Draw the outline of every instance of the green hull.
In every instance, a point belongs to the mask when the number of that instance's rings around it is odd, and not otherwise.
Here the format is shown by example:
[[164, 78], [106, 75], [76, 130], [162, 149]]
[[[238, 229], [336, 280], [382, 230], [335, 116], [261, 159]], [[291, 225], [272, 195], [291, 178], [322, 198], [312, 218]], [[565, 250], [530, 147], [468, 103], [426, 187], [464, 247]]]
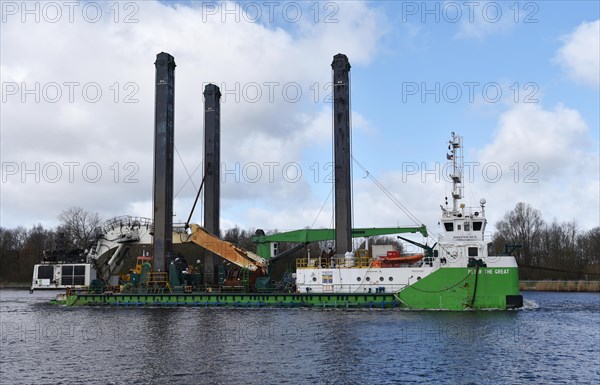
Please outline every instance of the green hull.
[[421, 280], [399, 292], [398, 297], [405, 307], [417, 309], [439, 309], [452, 310], [475, 309], [502, 309], [522, 307], [522, 298], [519, 291], [518, 268], [484, 268], [443, 268], [438, 270]]
[[362, 308], [394, 308], [459, 310], [470, 309], [498, 309], [517, 308], [522, 306], [522, 298], [519, 292], [518, 279], [518, 270], [514, 268], [442, 268], [397, 293], [358, 294], [276, 293], [257, 294], [253, 293], [188, 293], [154, 294], [75, 294], [67, 296], [66, 305], [155, 306], [195, 306], [206, 307], [210, 306], [249, 307], [311, 307]]

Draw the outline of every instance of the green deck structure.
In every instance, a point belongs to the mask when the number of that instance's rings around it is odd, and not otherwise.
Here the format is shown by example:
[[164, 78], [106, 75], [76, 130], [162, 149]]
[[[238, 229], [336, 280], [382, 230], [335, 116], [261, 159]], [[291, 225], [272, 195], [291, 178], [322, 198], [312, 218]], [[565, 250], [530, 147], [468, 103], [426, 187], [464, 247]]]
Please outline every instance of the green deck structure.
[[178, 306], [213, 307], [217, 306], [240, 307], [302, 307], [343, 308], [385, 308], [402, 307], [401, 303], [392, 293], [386, 294], [315, 294], [275, 293], [261, 294], [239, 293], [169, 293], [165, 294], [80, 294], [67, 296], [66, 305], [87, 305], [138, 306]]

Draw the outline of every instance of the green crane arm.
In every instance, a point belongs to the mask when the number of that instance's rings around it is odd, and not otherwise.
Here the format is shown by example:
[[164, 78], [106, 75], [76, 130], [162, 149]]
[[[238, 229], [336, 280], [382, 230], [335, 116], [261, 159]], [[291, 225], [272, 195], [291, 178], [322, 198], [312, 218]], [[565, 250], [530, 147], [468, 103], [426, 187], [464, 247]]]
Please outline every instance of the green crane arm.
[[[331, 240], [335, 239], [335, 229], [302, 229], [269, 235], [265, 235], [262, 230], [257, 230], [256, 234], [252, 239], [257, 245], [257, 254], [264, 258], [271, 258], [270, 243], [275, 242], [285, 242], [302, 243], [306, 244], [319, 241]], [[420, 233], [427, 238], [427, 228], [423, 225], [418, 227], [399, 227], [377, 228], [357, 228], [352, 230], [352, 238], [407, 233]]]

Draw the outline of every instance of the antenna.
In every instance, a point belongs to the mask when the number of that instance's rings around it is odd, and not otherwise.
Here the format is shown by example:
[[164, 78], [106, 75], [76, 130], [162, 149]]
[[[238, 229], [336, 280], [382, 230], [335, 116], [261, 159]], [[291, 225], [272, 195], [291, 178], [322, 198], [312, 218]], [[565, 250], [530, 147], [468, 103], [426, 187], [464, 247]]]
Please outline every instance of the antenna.
[[462, 183], [464, 159], [463, 155], [462, 136], [456, 135], [453, 131], [452, 133], [448, 148], [451, 153], [447, 155], [447, 159], [452, 160], [452, 172], [451, 176], [453, 185], [452, 187], [453, 209], [452, 208], [453, 213], [458, 213], [458, 201], [463, 198], [463, 187]]

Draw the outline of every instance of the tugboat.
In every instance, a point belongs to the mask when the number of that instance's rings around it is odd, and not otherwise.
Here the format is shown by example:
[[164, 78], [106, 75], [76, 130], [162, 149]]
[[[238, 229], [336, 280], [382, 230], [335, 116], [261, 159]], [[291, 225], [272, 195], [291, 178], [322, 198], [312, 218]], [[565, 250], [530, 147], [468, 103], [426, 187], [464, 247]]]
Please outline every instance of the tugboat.
[[452, 207], [442, 206], [441, 224], [443, 232], [434, 246], [430, 247], [402, 238], [425, 249], [425, 254], [402, 256], [393, 251], [388, 251], [386, 255], [376, 259], [366, 255], [365, 250], [347, 254], [344, 258], [323, 258], [299, 260], [296, 273], [296, 283], [299, 293], [331, 293], [362, 294], [369, 293], [391, 293], [404, 307], [416, 309], [446, 309], [450, 310], [473, 309], [502, 309], [522, 307], [523, 301], [519, 291], [518, 268], [515, 258], [507, 255], [493, 256], [488, 255], [488, 243], [484, 237], [486, 225], [485, 208], [486, 200], [481, 198], [479, 208], [469, 209], [459, 202], [463, 197], [462, 177], [463, 171], [462, 137], [453, 133], [448, 147], [451, 153], [446, 156], [452, 161]]

